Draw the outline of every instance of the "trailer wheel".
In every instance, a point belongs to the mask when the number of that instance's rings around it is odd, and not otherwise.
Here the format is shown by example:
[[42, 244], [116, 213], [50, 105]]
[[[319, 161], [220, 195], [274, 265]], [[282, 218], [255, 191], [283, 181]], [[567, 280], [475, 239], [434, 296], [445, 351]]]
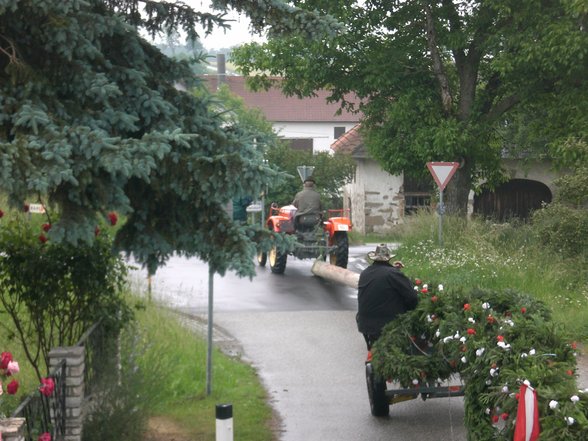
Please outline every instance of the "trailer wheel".
[[389, 402], [386, 396], [386, 382], [374, 373], [371, 363], [366, 363], [366, 380], [370, 405], [371, 415], [379, 417], [389, 416]]
[[276, 245], [274, 244], [271, 249], [268, 255], [270, 268], [272, 273], [277, 274], [283, 274], [285, 270], [287, 261], [287, 254], [279, 252]]
[[258, 264], [260, 267], [264, 267], [266, 265], [267, 259], [267, 253], [262, 251], [258, 251], [257, 254], [257, 260]]
[[329, 263], [337, 266], [343, 268], [347, 268], [348, 263], [349, 247], [349, 243], [348, 236], [346, 232], [336, 232], [333, 237], [331, 241], [331, 245], [336, 245], [337, 248], [330, 253], [329, 258]]

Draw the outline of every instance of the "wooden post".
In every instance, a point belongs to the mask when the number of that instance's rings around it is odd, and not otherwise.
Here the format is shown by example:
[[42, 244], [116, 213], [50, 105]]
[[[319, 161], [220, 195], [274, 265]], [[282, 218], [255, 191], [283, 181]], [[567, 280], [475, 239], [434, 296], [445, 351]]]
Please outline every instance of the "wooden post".
[[357, 289], [359, 278], [359, 274], [351, 271], [325, 262], [320, 260], [316, 260], [313, 265], [311, 271], [314, 275]]

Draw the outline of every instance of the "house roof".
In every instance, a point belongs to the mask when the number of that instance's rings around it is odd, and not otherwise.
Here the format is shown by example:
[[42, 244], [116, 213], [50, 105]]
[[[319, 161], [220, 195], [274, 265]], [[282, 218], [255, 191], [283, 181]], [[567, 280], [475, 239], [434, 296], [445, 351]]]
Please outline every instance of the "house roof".
[[332, 143], [330, 147], [334, 152], [349, 154], [355, 157], [367, 157], [368, 155], [365, 149], [363, 139], [359, 131], [360, 129], [360, 124], [358, 124], [345, 133]]
[[[232, 92], [241, 97], [249, 108], [256, 108], [262, 111], [269, 122], [348, 122], [355, 123], [359, 122], [361, 115], [342, 110], [340, 115], [336, 115], [341, 106], [337, 103], [326, 103], [330, 92], [326, 90], [316, 90], [316, 97], [309, 97], [301, 98], [284, 96], [279, 88], [272, 88], [267, 91], [262, 90], [257, 92], [251, 91], [246, 84], [246, 77], [240, 76], [231, 76], [227, 75], [224, 80]], [[218, 75], [206, 75], [202, 77], [207, 82], [209, 89], [213, 91], [217, 89]], [[359, 103], [359, 98], [351, 94], [345, 97], [348, 101]]]

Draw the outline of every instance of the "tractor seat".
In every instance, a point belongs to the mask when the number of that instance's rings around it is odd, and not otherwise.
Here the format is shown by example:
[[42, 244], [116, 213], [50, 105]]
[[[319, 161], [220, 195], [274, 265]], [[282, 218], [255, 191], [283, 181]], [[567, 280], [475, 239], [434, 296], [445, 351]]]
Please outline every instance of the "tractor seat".
[[320, 223], [322, 218], [320, 214], [303, 214], [305, 215], [295, 216], [295, 229], [299, 231], [311, 231]]

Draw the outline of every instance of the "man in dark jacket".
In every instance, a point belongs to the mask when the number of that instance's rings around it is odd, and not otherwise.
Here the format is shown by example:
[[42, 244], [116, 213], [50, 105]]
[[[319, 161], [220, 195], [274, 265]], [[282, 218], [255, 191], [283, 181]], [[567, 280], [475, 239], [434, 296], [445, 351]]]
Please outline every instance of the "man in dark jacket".
[[315, 181], [313, 177], [309, 177], [304, 180], [303, 186], [303, 190], [297, 193], [292, 203], [297, 209], [295, 216], [295, 223], [296, 227], [308, 228], [313, 227], [319, 223], [322, 217], [322, 205], [319, 193], [315, 189]]
[[390, 263], [393, 256], [385, 245], [381, 243], [374, 252], [368, 253], [368, 259], [374, 262], [360, 274], [358, 285], [358, 308], [357, 319], [358, 329], [364, 336], [369, 351], [373, 344], [380, 336], [383, 327], [397, 316], [415, 308], [418, 302], [418, 296], [410, 281], [399, 269], [403, 266], [400, 262]]

